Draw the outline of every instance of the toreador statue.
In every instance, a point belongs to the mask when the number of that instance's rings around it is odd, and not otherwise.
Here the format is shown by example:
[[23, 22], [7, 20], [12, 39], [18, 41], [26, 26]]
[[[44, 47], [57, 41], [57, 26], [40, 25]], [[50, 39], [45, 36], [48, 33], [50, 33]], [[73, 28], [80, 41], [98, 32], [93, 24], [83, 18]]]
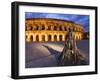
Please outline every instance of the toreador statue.
[[82, 55], [76, 45], [76, 41], [74, 39], [73, 31], [70, 27], [69, 30], [66, 36], [65, 46], [64, 47], [62, 52], [61, 53], [60, 57], [59, 58], [58, 57], [59, 61], [58, 65], [69, 65], [67, 66], [73, 65], [77, 65], [86, 64], [86, 60], [85, 56]]

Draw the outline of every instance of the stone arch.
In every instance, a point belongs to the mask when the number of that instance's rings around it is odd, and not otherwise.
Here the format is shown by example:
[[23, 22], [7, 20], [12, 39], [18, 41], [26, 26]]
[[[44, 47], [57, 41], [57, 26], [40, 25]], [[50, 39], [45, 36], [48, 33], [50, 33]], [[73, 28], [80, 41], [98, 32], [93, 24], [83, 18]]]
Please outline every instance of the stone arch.
[[42, 35], [42, 41], [45, 41], [45, 35]]
[[64, 27], [64, 31], [67, 31], [67, 27]]
[[39, 39], [39, 35], [36, 35], [36, 40], [38, 43]]
[[59, 41], [62, 41], [63, 38], [62, 35], [59, 35]]
[[57, 30], [57, 26], [54, 26], [54, 30]]
[[51, 41], [52, 37], [51, 35], [48, 35], [48, 41]]
[[33, 35], [30, 35], [30, 40], [32, 43], [33, 39]]
[[59, 26], [59, 30], [61, 31], [62, 30], [62, 26]]
[[54, 35], [54, 41], [57, 41], [57, 35]]
[[42, 26], [42, 30], [45, 30], [45, 26], [43, 24]]

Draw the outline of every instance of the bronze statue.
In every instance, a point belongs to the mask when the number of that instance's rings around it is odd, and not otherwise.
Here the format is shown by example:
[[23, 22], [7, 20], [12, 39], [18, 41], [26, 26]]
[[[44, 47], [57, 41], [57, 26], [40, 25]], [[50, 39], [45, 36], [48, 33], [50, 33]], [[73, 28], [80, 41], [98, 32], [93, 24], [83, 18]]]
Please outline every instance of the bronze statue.
[[70, 65], [68, 66], [72, 65], [75, 65], [86, 64], [86, 60], [85, 56], [82, 55], [76, 45], [76, 41], [74, 39], [73, 30], [69, 28], [69, 30], [66, 36], [66, 39], [64, 48], [59, 58], [59, 63], [57, 64], [62, 65]]

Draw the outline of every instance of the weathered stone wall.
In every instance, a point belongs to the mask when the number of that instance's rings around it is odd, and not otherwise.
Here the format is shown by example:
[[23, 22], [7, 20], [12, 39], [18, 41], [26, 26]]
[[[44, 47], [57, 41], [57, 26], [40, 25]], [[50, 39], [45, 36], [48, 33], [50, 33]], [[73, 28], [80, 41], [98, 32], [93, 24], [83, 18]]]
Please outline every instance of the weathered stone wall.
[[74, 23], [74, 22], [67, 21], [54, 19], [37, 18], [35, 19], [26, 19], [25, 22], [25, 30], [26, 42], [35, 41], [33, 42], [38, 41], [38, 42], [53, 41], [65, 41], [66, 35], [69, 28], [73, 29], [74, 36], [75, 40], [81, 40], [82, 38], [83, 33], [84, 31], [82, 26]]

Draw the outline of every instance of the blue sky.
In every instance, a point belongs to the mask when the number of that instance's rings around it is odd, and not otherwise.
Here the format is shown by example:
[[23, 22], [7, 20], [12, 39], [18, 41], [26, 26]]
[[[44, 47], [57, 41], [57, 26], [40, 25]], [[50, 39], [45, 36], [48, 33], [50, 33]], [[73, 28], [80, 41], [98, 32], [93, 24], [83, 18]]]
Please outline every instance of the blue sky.
[[36, 13], [32, 12], [27, 12], [26, 11], [25, 16], [26, 19], [31, 18], [50, 18], [59, 19], [72, 21], [83, 26], [85, 31], [88, 32], [89, 30], [89, 15], [83, 15], [69, 14], [63, 14], [49, 13], [38, 13], [34, 12]]

